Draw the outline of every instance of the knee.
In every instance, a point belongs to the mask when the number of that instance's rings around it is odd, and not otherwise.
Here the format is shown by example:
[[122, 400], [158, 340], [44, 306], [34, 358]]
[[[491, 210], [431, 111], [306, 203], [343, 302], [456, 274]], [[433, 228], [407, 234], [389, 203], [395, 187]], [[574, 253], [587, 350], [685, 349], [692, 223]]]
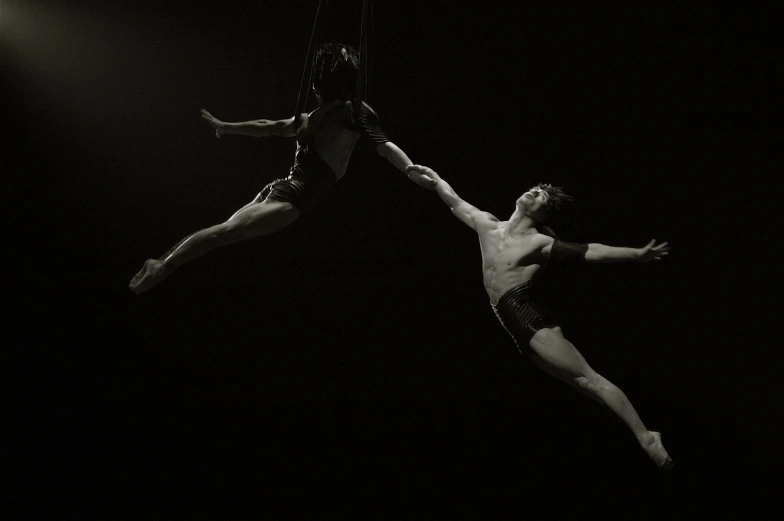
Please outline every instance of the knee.
[[544, 328], [538, 330], [531, 339], [530, 344], [534, 346], [543, 346], [552, 345], [562, 339], [560, 328]]
[[577, 386], [582, 390], [591, 394], [599, 394], [609, 387], [609, 382], [599, 374], [594, 372], [591, 372], [586, 374], [575, 377], [574, 380]]
[[242, 239], [243, 235], [243, 229], [244, 227], [233, 222], [227, 222], [213, 227], [209, 229], [208, 237], [215, 243], [220, 246], [229, 244]]

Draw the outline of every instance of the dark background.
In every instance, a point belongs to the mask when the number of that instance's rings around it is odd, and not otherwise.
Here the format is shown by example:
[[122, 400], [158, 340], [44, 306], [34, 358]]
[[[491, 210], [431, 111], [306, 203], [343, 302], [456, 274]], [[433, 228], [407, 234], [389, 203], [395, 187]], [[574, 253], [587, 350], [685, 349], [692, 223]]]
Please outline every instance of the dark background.
[[[702, 2], [685, 5], [574, 4], [437, 6], [422, 2], [375, 2], [371, 102], [381, 115], [381, 125], [414, 162], [434, 167], [467, 201], [506, 219], [520, 193], [539, 180], [562, 185], [577, 198], [559, 230], [566, 239], [639, 247], [652, 238], [670, 241], [673, 251], [664, 263], [588, 266], [551, 278], [548, 303], [589, 363], [625, 391], [650, 429], [659, 430], [678, 470], [662, 476], [611, 413], [530, 365], [497, 322], [482, 286], [478, 242], [433, 193], [420, 189], [366, 145], [358, 149], [337, 191], [311, 214], [278, 234], [217, 250], [180, 269], [152, 291], [136, 297], [126, 286], [146, 258], [158, 256], [188, 233], [226, 219], [270, 181], [287, 173], [294, 151], [293, 141], [229, 136], [217, 141], [199, 108], [227, 121], [289, 117], [293, 111], [316, 6], [314, 1], [212, 3], [3, 1], [0, 10], [4, 135], [1, 167], [5, 201], [8, 424], [5, 501], [15, 520], [49, 514], [56, 519], [342, 519], [357, 514], [366, 519], [563, 517], [571, 513], [673, 519], [717, 509], [731, 517], [749, 515], [771, 497], [767, 475], [780, 472], [780, 327], [778, 270], [782, 68], [772, 13]], [[327, 35], [357, 43], [360, 2], [334, 2]]]

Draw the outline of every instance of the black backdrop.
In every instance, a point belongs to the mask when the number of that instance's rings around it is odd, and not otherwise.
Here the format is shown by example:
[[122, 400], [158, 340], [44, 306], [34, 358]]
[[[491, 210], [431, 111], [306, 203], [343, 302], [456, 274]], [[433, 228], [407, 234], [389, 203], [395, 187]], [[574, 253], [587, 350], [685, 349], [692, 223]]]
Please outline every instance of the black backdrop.
[[[505, 219], [519, 193], [540, 180], [561, 184], [577, 198], [561, 230], [565, 238], [637, 247], [654, 238], [672, 243], [671, 257], [656, 265], [587, 266], [551, 282], [551, 307], [592, 366], [625, 390], [650, 428], [659, 430], [679, 469], [661, 477], [624, 428], [597, 405], [529, 365], [497, 322], [482, 289], [478, 242], [432, 193], [418, 188], [381, 158], [360, 148], [333, 197], [282, 233], [218, 250], [184, 267], [148, 294], [132, 296], [126, 285], [146, 258], [158, 256], [188, 232], [223, 220], [289, 167], [295, 144], [284, 139], [216, 138], [197, 112], [203, 107], [225, 121], [291, 116], [316, 4], [308, 1], [217, 4], [69, 2], [4, 2], [0, 8], [5, 136], [2, 163], [6, 217], [10, 417], [7, 503], [19, 519], [49, 511], [58, 518], [321, 519], [361, 515], [372, 519], [479, 518], [598, 511], [627, 518], [665, 509], [665, 519], [718, 507], [737, 516], [768, 496], [763, 473], [782, 467], [775, 433], [780, 385], [778, 381], [777, 253], [781, 70], [769, 12], [731, 11], [706, 3], [687, 6], [568, 5], [439, 7], [419, 2], [375, 2], [372, 99], [383, 127], [414, 161], [433, 167], [468, 201]], [[352, 43], [358, 39], [359, 2], [335, 2], [328, 34]]]

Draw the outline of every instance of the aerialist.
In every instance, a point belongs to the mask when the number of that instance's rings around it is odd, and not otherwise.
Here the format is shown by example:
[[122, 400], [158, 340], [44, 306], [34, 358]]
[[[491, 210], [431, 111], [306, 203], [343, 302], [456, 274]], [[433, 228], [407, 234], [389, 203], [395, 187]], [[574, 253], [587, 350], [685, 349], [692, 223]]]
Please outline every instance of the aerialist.
[[606, 406], [631, 429], [641, 447], [661, 469], [673, 468], [672, 461], [662, 444], [661, 434], [647, 429], [624, 392], [592, 369], [574, 345], [564, 337], [561, 328], [546, 308], [531, 300], [531, 290], [539, 272], [550, 263], [564, 263], [568, 264], [657, 261], [668, 255], [670, 249], [667, 243], [655, 244], [654, 239], [641, 248], [616, 247], [595, 243], [583, 244], [569, 243], [540, 232], [537, 227], [543, 229], [554, 211], [564, 202], [573, 199], [558, 187], [540, 184], [521, 195], [509, 220], [503, 222], [491, 214], [480, 210], [460, 198], [448, 183], [429, 167], [414, 165], [407, 169], [437, 180], [436, 192], [459, 220], [477, 232], [481, 249], [484, 285], [494, 312], [521, 352], [547, 373], [563, 381]]
[[[336, 184], [345, 173], [355, 147], [361, 135], [367, 135], [376, 146], [376, 151], [421, 187], [433, 189], [437, 181], [405, 168], [413, 164], [408, 156], [381, 130], [377, 113], [366, 103], [367, 83], [367, 34], [369, 22], [369, 0], [364, 0], [359, 52], [349, 45], [331, 42], [315, 45], [324, 18], [320, 4], [313, 28], [294, 117], [282, 120], [261, 119], [234, 123], [220, 121], [202, 108], [202, 117], [213, 126], [217, 137], [228, 134], [262, 137], [296, 138], [296, 150], [293, 164], [287, 177], [277, 179], [266, 185], [258, 195], [224, 222], [198, 231], [184, 238], [158, 259], [148, 259], [129, 283], [129, 288], [136, 294], [143, 293], [162, 281], [178, 267], [218, 247], [277, 232], [294, 222], [301, 214], [311, 209], [319, 196]], [[311, 86], [319, 106], [309, 114], [304, 112], [308, 90]]]

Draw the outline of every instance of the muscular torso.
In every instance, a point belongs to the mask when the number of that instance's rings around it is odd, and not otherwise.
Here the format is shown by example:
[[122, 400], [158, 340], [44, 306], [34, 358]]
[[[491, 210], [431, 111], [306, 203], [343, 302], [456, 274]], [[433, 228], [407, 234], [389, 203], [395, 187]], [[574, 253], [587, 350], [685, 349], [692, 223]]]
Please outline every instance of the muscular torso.
[[338, 180], [344, 175], [355, 147], [360, 136], [360, 133], [350, 129], [346, 120], [346, 112], [342, 105], [329, 108], [320, 107], [309, 114], [307, 120], [302, 126], [298, 135], [298, 140], [303, 143], [310, 142], [317, 153], [334, 172]]
[[491, 301], [494, 305], [509, 290], [525, 282], [532, 280], [536, 274], [546, 263], [546, 259], [541, 252], [543, 246], [550, 238], [538, 233], [534, 230], [524, 235], [514, 235], [506, 233], [506, 222], [493, 220], [477, 224], [477, 232], [479, 236], [482, 258], [482, 265], [484, 286]]

